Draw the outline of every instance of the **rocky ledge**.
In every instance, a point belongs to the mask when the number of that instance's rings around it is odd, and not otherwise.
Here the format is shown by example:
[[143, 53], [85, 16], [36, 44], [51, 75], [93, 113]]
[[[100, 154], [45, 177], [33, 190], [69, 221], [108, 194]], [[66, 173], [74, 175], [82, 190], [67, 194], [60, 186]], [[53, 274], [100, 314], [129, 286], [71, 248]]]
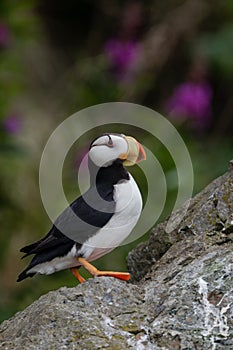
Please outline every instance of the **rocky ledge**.
[[0, 349], [92, 349], [121, 349], [190, 350], [194, 349], [207, 350], [233, 349], [233, 180], [233, 163], [231, 162], [227, 173], [214, 181], [192, 200], [188, 212], [177, 228], [169, 234], [165, 231], [166, 221], [152, 230], [149, 240], [136, 248], [128, 255], [128, 267], [133, 277], [130, 283], [106, 277], [92, 279], [74, 288], [62, 288], [45, 295], [24, 310], [0, 325]]

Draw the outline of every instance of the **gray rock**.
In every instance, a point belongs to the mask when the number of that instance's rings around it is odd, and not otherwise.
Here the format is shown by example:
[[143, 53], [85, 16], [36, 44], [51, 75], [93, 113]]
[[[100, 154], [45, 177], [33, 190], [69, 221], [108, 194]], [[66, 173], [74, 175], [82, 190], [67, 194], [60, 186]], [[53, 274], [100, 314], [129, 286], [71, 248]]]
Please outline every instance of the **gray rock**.
[[146, 315], [143, 309], [144, 299], [144, 294], [143, 289], [131, 284], [126, 284], [113, 278], [104, 277], [91, 279], [87, 282], [74, 288], [68, 288], [64, 287], [56, 291], [51, 292], [43, 296], [23, 311], [18, 313], [10, 320], [3, 322], [0, 333], [1, 349], [78, 349], [126, 349], [135, 343], [148, 343], [144, 327]]
[[188, 211], [178, 228], [169, 234], [165, 232], [166, 221], [153, 229], [149, 240], [136, 248], [128, 255], [128, 264], [135, 283], [128, 283], [107, 277], [90, 279], [85, 283], [74, 288], [62, 288], [43, 296], [23, 311], [0, 325], [0, 349], [50, 349], [114, 349], [195, 350], [224, 350], [233, 348], [233, 238], [233, 172], [231, 167], [227, 173], [212, 183], [192, 200]]
[[[128, 264], [128, 268], [132, 275], [134, 281], [139, 281], [147, 274], [150, 269], [168, 250], [172, 246], [176, 249], [176, 243], [183, 241], [182, 245], [190, 241], [191, 245], [195, 244], [195, 257], [204, 252], [213, 245], [216, 249], [219, 245], [227, 243], [232, 243], [233, 239], [233, 166], [231, 161], [229, 165], [229, 171], [224, 175], [215, 180], [200, 193], [193, 198], [190, 202], [189, 208], [185, 216], [177, 228], [168, 234], [165, 230], [168, 220], [158, 225], [152, 231], [148, 241], [140, 244], [133, 250], [129, 254], [127, 260]], [[194, 251], [191, 248], [193, 256]]]

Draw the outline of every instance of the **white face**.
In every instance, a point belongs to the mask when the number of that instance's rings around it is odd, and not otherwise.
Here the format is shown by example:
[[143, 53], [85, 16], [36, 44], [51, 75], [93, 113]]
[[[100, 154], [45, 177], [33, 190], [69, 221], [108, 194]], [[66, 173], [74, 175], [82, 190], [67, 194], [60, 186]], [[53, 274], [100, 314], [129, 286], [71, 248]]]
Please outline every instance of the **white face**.
[[101, 136], [95, 140], [94, 141], [91, 145], [91, 147], [89, 151], [89, 156], [92, 161], [99, 167], [105, 166], [109, 166], [111, 164], [123, 154], [126, 154], [128, 151], [128, 144], [124, 136], [125, 135], [119, 135], [108, 134]]

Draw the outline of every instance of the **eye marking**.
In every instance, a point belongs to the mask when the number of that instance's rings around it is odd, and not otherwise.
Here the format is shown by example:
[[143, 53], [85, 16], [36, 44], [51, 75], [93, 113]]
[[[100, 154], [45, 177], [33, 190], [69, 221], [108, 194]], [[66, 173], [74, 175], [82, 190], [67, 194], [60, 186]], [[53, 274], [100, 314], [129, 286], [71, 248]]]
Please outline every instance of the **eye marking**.
[[108, 144], [109, 147], [113, 147], [113, 143], [112, 139], [110, 135], [108, 135], [109, 139]]
[[[109, 134], [105, 134], [102, 136], [106, 136], [105, 137], [105, 141], [100, 142], [100, 141], [97, 140], [101, 137], [99, 137], [94, 140], [93, 141], [90, 146], [90, 149], [97, 146], [102, 146], [104, 145], [108, 147], [114, 147], [113, 141], [110, 135]], [[108, 139], [107, 141], [106, 137], [108, 137]]]

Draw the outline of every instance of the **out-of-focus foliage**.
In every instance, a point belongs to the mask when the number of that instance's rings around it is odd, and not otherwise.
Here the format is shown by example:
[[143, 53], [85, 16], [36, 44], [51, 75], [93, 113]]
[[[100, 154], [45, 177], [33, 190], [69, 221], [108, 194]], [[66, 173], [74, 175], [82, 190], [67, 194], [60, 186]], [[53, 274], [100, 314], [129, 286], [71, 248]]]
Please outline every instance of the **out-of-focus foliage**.
[[[0, 295], [0, 320], [8, 317], [45, 292], [63, 285], [71, 286], [77, 283], [67, 271], [57, 273], [49, 277], [41, 276], [16, 284], [16, 276], [25, 266], [28, 261], [20, 261], [19, 249], [45, 234], [51, 225], [41, 203], [38, 180], [39, 161], [46, 140], [55, 127], [72, 113], [94, 104], [115, 101], [133, 102], [147, 106], [167, 116], [178, 129], [189, 149], [193, 163], [195, 178], [195, 194], [214, 178], [226, 170], [228, 160], [232, 159], [233, 103], [232, 83], [233, 79], [233, 6], [231, 0], [218, 0], [213, 3], [206, 0], [171, 0], [164, 2], [158, 0], [142, 1], [84, 1], [68, 0], [64, 2], [27, 0], [1, 0], [0, 5], [0, 225], [0, 268], [1, 272]], [[174, 163], [166, 148], [151, 136], [142, 131], [115, 124], [110, 130], [133, 134], [155, 153], [166, 175], [168, 190], [167, 202], [161, 220], [171, 211], [177, 192], [177, 175]], [[109, 130], [109, 125], [95, 129], [83, 136], [71, 149], [64, 165], [64, 187], [68, 198], [72, 200], [79, 194], [76, 183], [77, 168], [86, 152], [90, 140], [98, 134]], [[96, 266], [105, 269], [125, 269], [125, 255], [138, 241], [118, 249], [96, 262]], [[146, 180], [138, 169], [132, 169], [133, 175], [138, 179], [145, 199], [147, 194]]]
[[200, 39], [197, 44], [197, 49], [199, 50], [200, 54], [208, 58], [209, 61], [213, 68], [217, 70], [227, 78], [228, 76], [232, 76], [233, 72], [233, 63], [231, 58], [233, 54], [233, 45], [232, 41], [233, 31], [233, 23], [228, 25], [224, 26], [221, 30], [216, 33], [203, 35]]

